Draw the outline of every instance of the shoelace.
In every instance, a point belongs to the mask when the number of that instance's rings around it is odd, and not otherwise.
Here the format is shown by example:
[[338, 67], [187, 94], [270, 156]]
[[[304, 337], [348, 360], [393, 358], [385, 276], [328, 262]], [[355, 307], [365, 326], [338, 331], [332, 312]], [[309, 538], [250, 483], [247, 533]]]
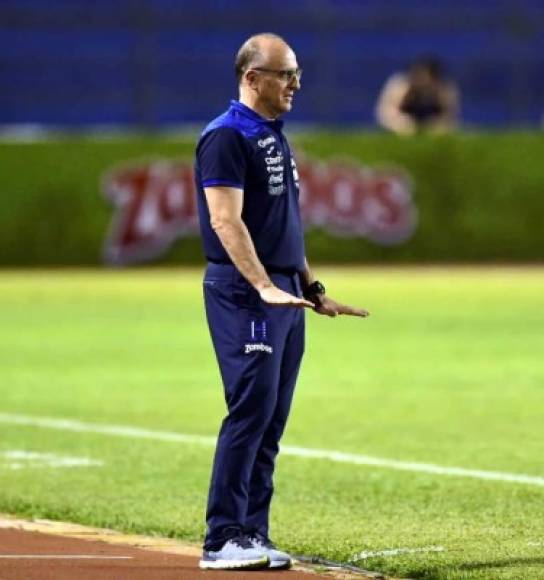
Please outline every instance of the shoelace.
[[230, 538], [228, 540], [237, 546], [243, 549], [249, 549], [253, 548], [252, 544], [248, 537], [241, 534]]
[[276, 549], [276, 547], [271, 540], [257, 533], [250, 536], [250, 539], [254, 541], [262, 546], [267, 549]]

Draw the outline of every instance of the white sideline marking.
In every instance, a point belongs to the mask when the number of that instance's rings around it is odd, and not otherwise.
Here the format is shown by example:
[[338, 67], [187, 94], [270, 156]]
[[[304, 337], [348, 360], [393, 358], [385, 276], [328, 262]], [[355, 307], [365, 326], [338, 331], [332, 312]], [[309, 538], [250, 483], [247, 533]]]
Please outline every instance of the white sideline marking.
[[[281, 447], [283, 455], [326, 460], [357, 465], [365, 465], [405, 471], [409, 471], [451, 476], [525, 484], [544, 487], [544, 477], [512, 473], [442, 466], [433, 464], [410, 462], [342, 452], [332, 450], [314, 449], [286, 445]], [[201, 444], [207, 446], [215, 446], [216, 441], [215, 437], [152, 430], [128, 426], [104, 425], [83, 422], [74, 420], [27, 416], [15, 414], [0, 413], [0, 423], [39, 427], [76, 432], [105, 434], [114, 436], [176, 442]]]
[[480, 470], [455, 467], [447, 467], [434, 464], [401, 461], [363, 455], [353, 454], [334, 451], [293, 447], [282, 447], [283, 453], [302, 457], [308, 457], [320, 459], [327, 459], [339, 462], [388, 468], [405, 471], [412, 471], [443, 475], [447, 475], [480, 479], [502, 481], [540, 486], [544, 486], [544, 477], [503, 472]]
[[401, 548], [370, 552], [363, 551], [353, 557], [351, 561], [357, 561], [374, 557], [387, 557], [415, 553], [438, 552], [442, 552], [446, 549], [442, 546], [426, 546], [428, 547], [414, 548]]
[[112, 556], [90, 555], [31, 555], [33, 554], [27, 555], [22, 554], [20, 555], [16, 554], [12, 555], [4, 555], [0, 554], [0, 559], [90, 559], [113, 560], [118, 560], [133, 559], [133, 556]]
[[[51, 467], [55, 468], [59, 467], [102, 466], [103, 462], [85, 458], [56, 455], [58, 454], [23, 451], [17, 450], [0, 452], [0, 468], [6, 468], [16, 470], [32, 467]], [[4, 463], [1, 462], [2, 457], [10, 461]]]

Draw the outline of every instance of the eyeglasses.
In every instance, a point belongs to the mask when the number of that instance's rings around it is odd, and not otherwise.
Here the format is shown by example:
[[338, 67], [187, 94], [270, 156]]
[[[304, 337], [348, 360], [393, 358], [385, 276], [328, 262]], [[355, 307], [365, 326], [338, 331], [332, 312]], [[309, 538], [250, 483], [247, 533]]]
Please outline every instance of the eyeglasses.
[[301, 78], [303, 72], [301, 68], [293, 69], [289, 69], [279, 70], [264, 68], [256, 67], [252, 69], [260, 72], [269, 73], [274, 75], [281, 80], [285, 82], [290, 83], [296, 78], [298, 82]]

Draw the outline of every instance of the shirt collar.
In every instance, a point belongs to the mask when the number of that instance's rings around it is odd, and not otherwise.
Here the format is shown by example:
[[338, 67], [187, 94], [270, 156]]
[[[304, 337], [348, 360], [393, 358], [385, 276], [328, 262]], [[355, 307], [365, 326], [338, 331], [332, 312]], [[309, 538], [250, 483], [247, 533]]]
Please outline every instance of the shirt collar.
[[235, 110], [245, 116], [250, 118], [254, 121], [259, 123], [266, 124], [274, 128], [281, 130], [283, 126], [284, 122], [280, 119], [270, 120], [263, 117], [252, 109], [248, 107], [239, 101], [234, 99], [230, 100], [231, 108]]

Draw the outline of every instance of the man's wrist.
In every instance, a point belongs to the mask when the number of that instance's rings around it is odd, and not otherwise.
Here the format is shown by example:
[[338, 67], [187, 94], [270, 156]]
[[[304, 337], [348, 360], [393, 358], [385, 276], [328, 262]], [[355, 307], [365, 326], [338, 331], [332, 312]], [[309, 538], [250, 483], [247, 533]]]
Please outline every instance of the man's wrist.
[[273, 285], [272, 281], [270, 279], [266, 280], [260, 281], [254, 285], [255, 289], [259, 292], [260, 292], [265, 289], [268, 288], [272, 287]]
[[319, 281], [315, 280], [303, 290], [303, 295], [307, 300], [314, 301], [319, 301], [320, 297], [325, 294], [326, 290], [323, 284]]

